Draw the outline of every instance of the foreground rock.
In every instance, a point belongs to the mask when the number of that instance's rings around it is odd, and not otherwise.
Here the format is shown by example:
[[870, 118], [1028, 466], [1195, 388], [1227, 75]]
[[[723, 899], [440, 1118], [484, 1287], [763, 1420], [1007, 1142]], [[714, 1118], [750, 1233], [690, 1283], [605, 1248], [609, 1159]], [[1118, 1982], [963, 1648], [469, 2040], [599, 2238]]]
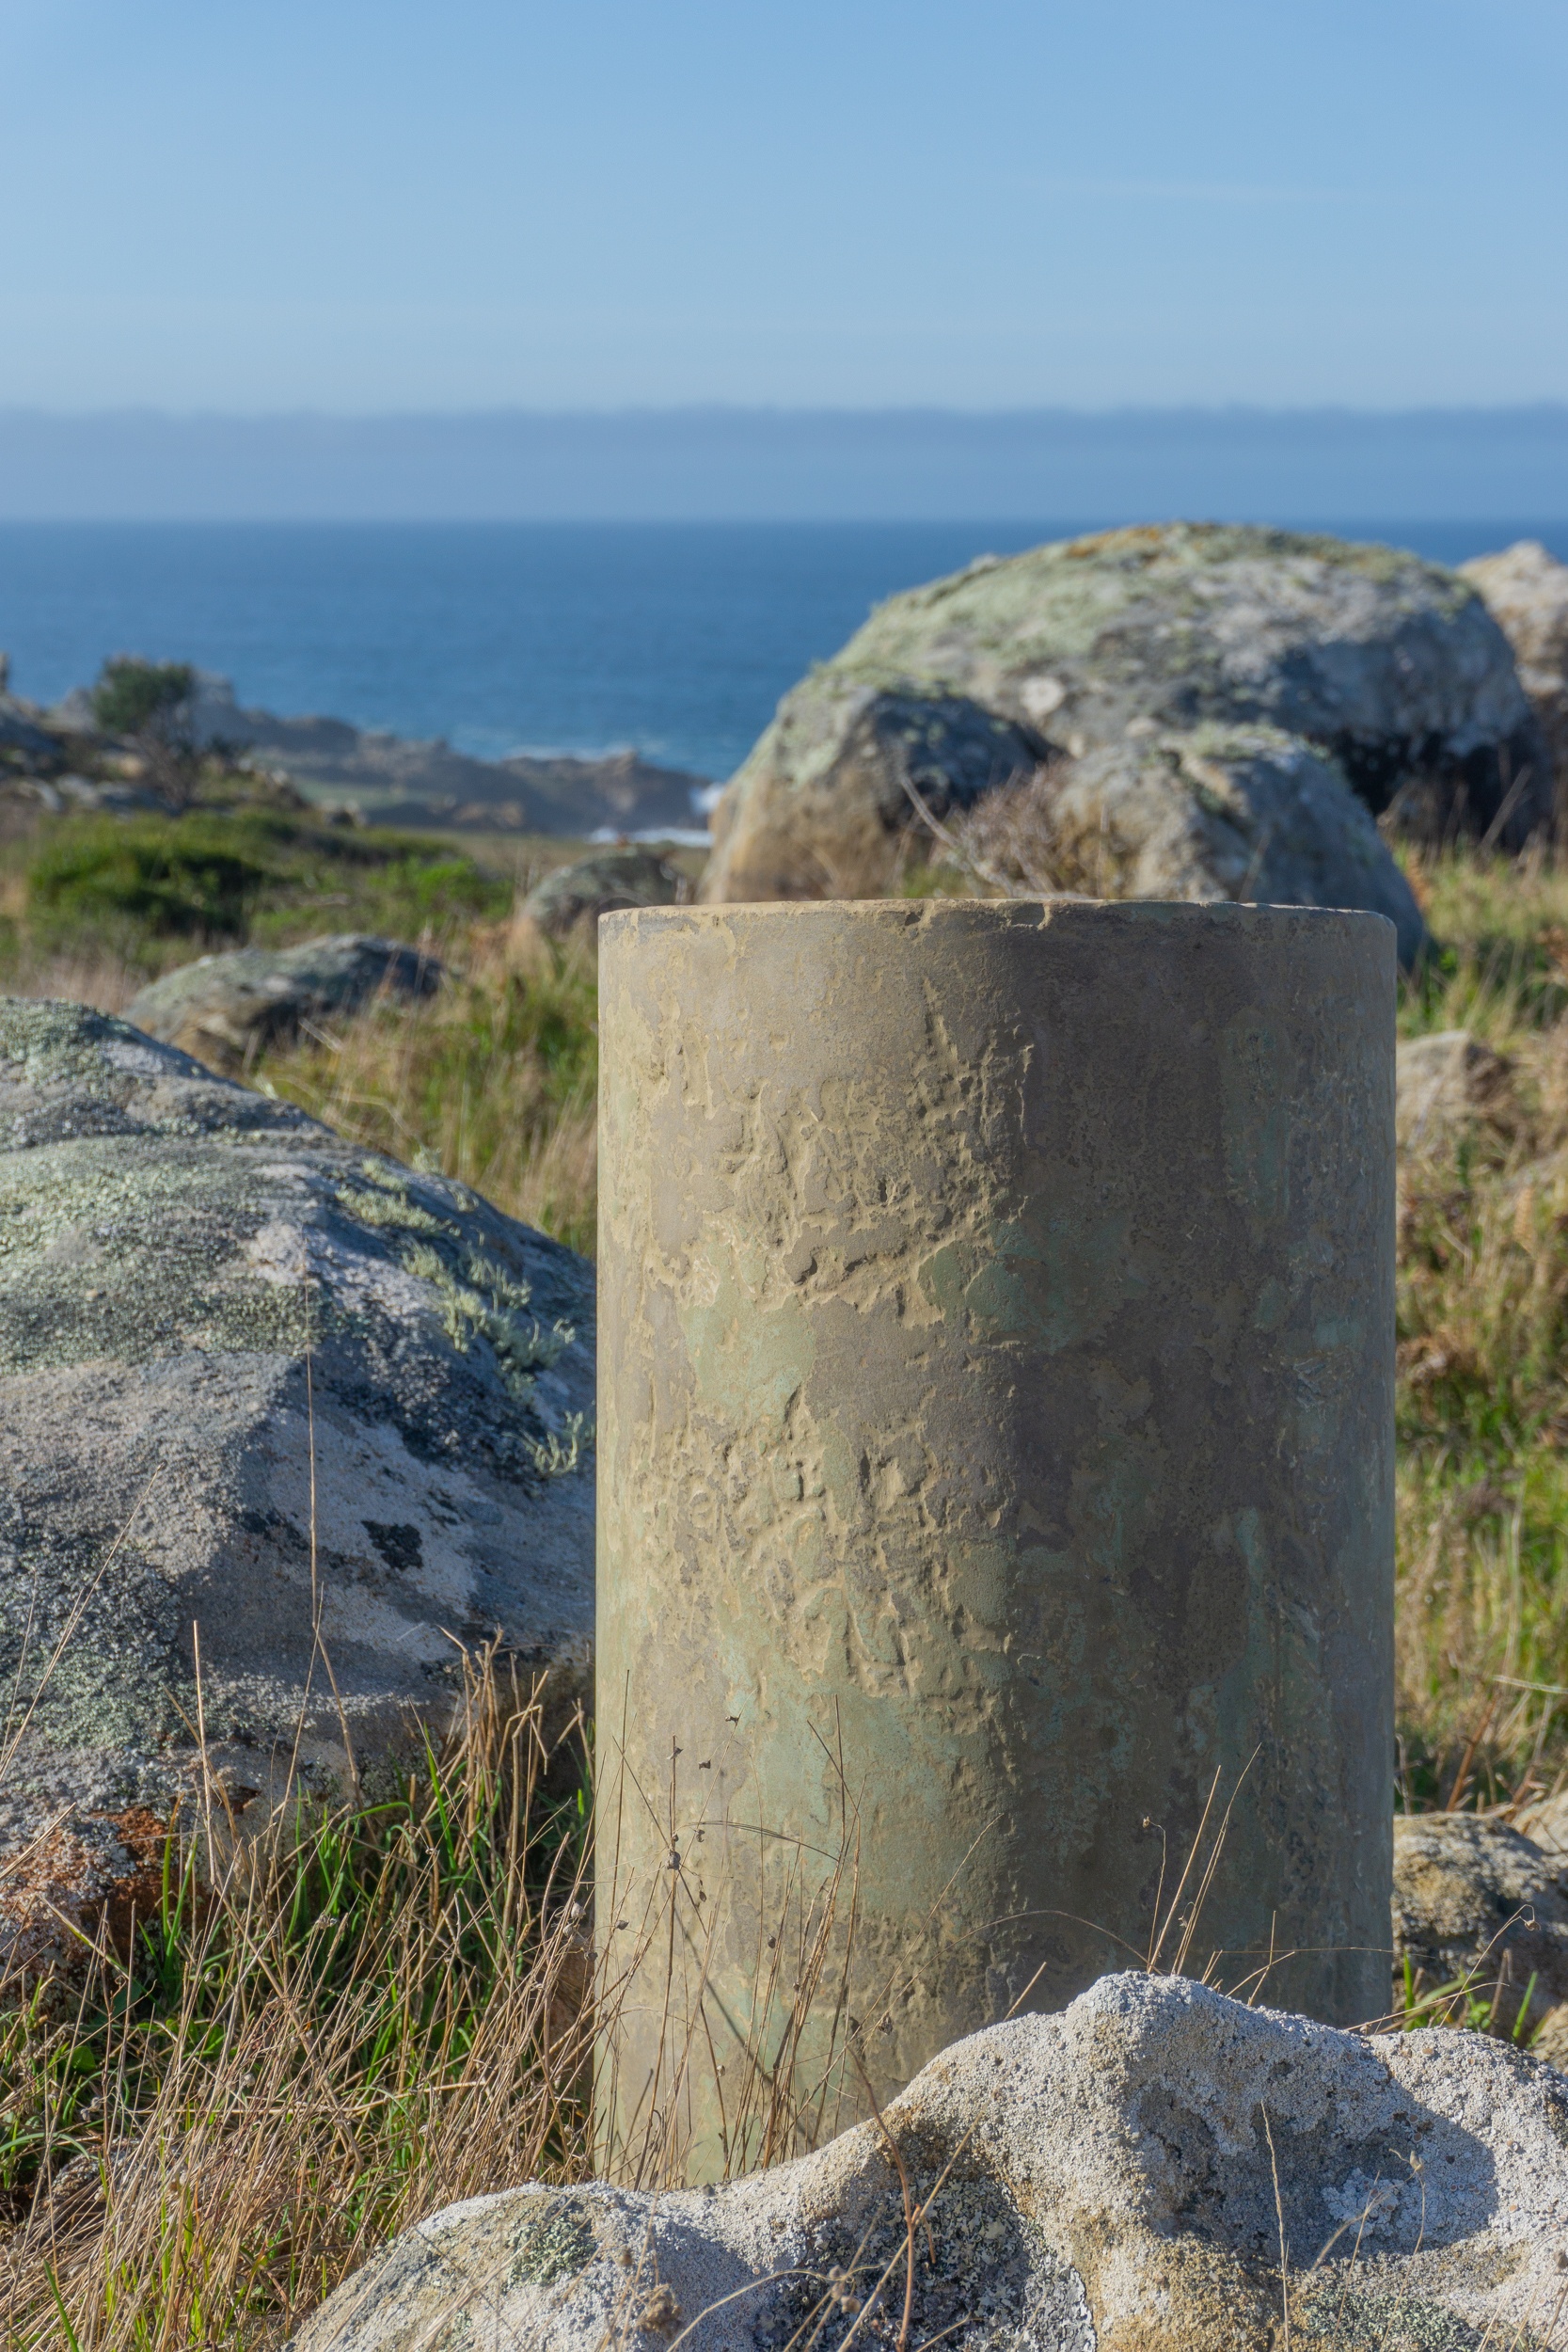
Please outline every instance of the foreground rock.
[[629, 908], [674, 904], [689, 895], [689, 886], [677, 869], [649, 848], [633, 843], [610, 847], [551, 872], [529, 894], [518, 911], [518, 927], [559, 940], [578, 932], [592, 936], [601, 914]]
[[1396, 1136], [1400, 1150], [1410, 1156], [1429, 1156], [1448, 1152], [1465, 1134], [1485, 1124], [1501, 1136], [1510, 1134], [1518, 1120], [1512, 1064], [1465, 1030], [1450, 1030], [1400, 1042], [1396, 1048]]
[[341, 1788], [353, 1763], [372, 1785], [417, 1719], [441, 1719], [457, 1677], [455, 1644], [500, 1639], [522, 1659], [581, 1674], [592, 1624], [592, 1497], [577, 1417], [593, 1415], [592, 1269], [571, 1252], [502, 1216], [459, 1185], [354, 1150], [293, 1108], [242, 1089], [123, 1024], [75, 1006], [0, 999], [0, 1676], [36, 1704], [0, 1797], [0, 1857], [48, 1832], [32, 1861], [69, 1877], [73, 1839], [89, 1877], [138, 1808], [161, 1818], [192, 1778], [199, 1711], [213, 1764], [239, 1804], [279, 1788], [294, 1747], [307, 1786]]
[[1557, 1867], [1533, 1840], [1496, 1820], [1463, 1812], [1396, 1818], [1393, 1909], [1396, 1997], [1407, 1963], [1418, 1992], [1462, 1984], [1493, 2010], [1497, 2029], [1527, 2041], [1568, 1997], [1568, 1902], [1557, 1882]]
[[1299, 739], [1268, 726], [1208, 724], [1186, 732], [1133, 738], [1071, 761], [1043, 765], [1028, 783], [985, 795], [958, 832], [983, 880], [1028, 892], [1075, 891], [1101, 899], [1159, 898], [1191, 902], [1243, 899], [1271, 904], [1368, 909], [1394, 922], [1402, 964], [1413, 965], [1426, 941], [1424, 921], [1410, 887], [1370, 816], [1333, 764]]
[[[643, 2196], [608, 2188], [522, 2188], [453, 2207], [419, 2225], [343, 2287], [296, 2338], [297, 2352], [409, 2352], [439, 2343], [482, 2352], [546, 2344], [552, 2352], [783, 2352], [783, 2347], [946, 2344], [959, 2352], [1275, 2352], [1286, 2342], [1342, 2352], [1461, 2352], [1482, 2344], [1546, 2345], [1568, 2290], [1568, 2083], [1485, 2037], [1433, 2030], [1370, 2039], [1235, 2003], [1188, 1981], [1127, 1975], [1103, 1979], [1063, 2014], [1000, 2025], [944, 2052], [886, 2112], [807, 2159], [714, 2191]], [[911, 2233], [887, 2139], [895, 2144], [920, 2219]]]
[[1523, 541], [1499, 553], [1476, 559], [1460, 566], [1461, 575], [1475, 584], [1513, 646], [1523, 686], [1540, 723], [1560, 795], [1568, 792], [1568, 566], [1554, 559], [1539, 542]]
[[444, 973], [439, 961], [419, 949], [365, 934], [324, 936], [283, 950], [249, 948], [200, 958], [142, 989], [126, 1009], [126, 1018], [137, 1028], [216, 1066], [248, 1065], [264, 1046], [294, 1038], [303, 1024], [351, 1015], [377, 996], [413, 1000], [436, 993]]
[[717, 900], [880, 894], [894, 882], [918, 822], [910, 787], [941, 820], [1051, 758], [1076, 759], [1152, 735], [1180, 736], [1206, 723], [1268, 724], [1332, 761], [1367, 807], [1428, 836], [1488, 829], [1523, 769], [1531, 776], [1497, 826], [1502, 840], [1520, 844], [1551, 818], [1550, 767], [1505, 637], [1474, 589], [1453, 574], [1396, 550], [1259, 529], [1176, 524], [1053, 544], [890, 599], [839, 654], [795, 688], [719, 803], [704, 897]]

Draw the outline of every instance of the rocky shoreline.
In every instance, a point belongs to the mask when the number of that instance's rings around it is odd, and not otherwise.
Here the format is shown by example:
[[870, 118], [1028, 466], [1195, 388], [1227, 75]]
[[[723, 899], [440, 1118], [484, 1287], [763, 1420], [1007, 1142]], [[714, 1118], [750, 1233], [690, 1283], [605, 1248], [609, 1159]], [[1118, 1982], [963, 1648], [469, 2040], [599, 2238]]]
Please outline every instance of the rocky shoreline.
[[[710, 787], [705, 776], [655, 765], [629, 749], [597, 758], [518, 754], [498, 762], [471, 757], [439, 738], [414, 740], [326, 716], [284, 716], [238, 704], [230, 680], [200, 672], [188, 720], [196, 742], [288, 784], [316, 805], [348, 810], [368, 822], [588, 838], [600, 833], [707, 837], [700, 799]], [[95, 772], [110, 747], [98, 725], [89, 691], [80, 687], [47, 710], [8, 694], [0, 679], [0, 790], [56, 814], [70, 807], [122, 806], [135, 777], [104, 780]]]

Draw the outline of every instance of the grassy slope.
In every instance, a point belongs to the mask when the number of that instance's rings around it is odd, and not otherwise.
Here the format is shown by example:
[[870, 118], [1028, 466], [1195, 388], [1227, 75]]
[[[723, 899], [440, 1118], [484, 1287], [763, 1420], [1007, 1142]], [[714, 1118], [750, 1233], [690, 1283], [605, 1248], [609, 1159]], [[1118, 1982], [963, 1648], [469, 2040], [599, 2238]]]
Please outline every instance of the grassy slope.
[[1474, 1742], [1469, 1802], [1500, 1803], [1530, 1778], [1553, 1786], [1568, 1760], [1568, 873], [1535, 864], [1465, 857], [1415, 869], [1441, 953], [1402, 993], [1402, 1035], [1465, 1026], [1513, 1062], [1513, 1108], [1499, 1124], [1482, 1126], [1440, 1158], [1404, 1170], [1401, 1200], [1399, 1454], [1400, 1702], [1407, 1804], [1447, 1800]]
[[[582, 1852], [572, 1814], [528, 1788], [526, 1715], [482, 1683], [466, 1734], [403, 1807], [344, 1818], [279, 1841], [211, 1903], [193, 1904], [177, 1867], [134, 1951], [103, 1950], [74, 2010], [0, 2010], [0, 2314], [18, 2345], [272, 2347], [368, 2247], [412, 2215], [504, 2177], [571, 2176], [586, 2158], [572, 1991], [582, 1962], [569, 1906]], [[1466, 1025], [1514, 1061], [1515, 1114], [1405, 1179], [1401, 1215], [1400, 1708], [1407, 1804], [1442, 1802], [1468, 1756], [1467, 1801], [1497, 1802], [1568, 1767], [1568, 872], [1465, 856], [1416, 871], [1442, 952], [1402, 995], [1403, 1034]], [[462, 977], [428, 1007], [372, 1010], [333, 1033], [264, 1057], [249, 1074], [368, 1141], [437, 1165], [585, 1248], [594, 1235], [594, 980], [583, 958], [522, 964], [508, 942], [514, 879], [430, 842], [340, 850], [318, 829], [255, 847], [265, 870], [227, 934], [113, 903], [61, 903], [61, 827], [48, 841], [53, 866], [14, 847], [0, 880], [0, 983], [122, 1003], [142, 976], [242, 934], [281, 942], [327, 929], [375, 929], [424, 938]]]

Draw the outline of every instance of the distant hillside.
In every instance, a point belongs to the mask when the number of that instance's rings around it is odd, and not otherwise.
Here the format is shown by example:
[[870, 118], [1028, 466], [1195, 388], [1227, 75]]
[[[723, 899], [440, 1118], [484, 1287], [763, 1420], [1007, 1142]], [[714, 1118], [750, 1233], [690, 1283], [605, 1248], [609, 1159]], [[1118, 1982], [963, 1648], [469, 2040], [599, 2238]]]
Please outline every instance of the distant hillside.
[[464, 415], [177, 417], [143, 411], [71, 416], [0, 411], [0, 518], [14, 520], [857, 520], [1092, 518], [1102, 525], [1175, 516], [1356, 527], [1395, 519], [1541, 523], [1568, 516], [1568, 405], [1402, 411], [1216, 409], [790, 411], [718, 408], [566, 415], [515, 411]]

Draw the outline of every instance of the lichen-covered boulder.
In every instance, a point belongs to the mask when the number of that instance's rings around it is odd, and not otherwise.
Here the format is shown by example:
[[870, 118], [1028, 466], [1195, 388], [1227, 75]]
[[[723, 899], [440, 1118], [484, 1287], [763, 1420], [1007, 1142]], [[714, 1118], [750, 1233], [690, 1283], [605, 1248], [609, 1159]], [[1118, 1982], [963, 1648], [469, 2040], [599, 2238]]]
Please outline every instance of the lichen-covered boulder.
[[1476, 586], [1513, 648], [1522, 686], [1535, 712], [1548, 752], [1560, 798], [1568, 794], [1568, 568], [1536, 541], [1522, 541], [1498, 553], [1477, 558], [1460, 566], [1461, 575]]
[[1550, 1862], [1533, 1841], [1497, 1820], [1462, 1812], [1395, 1818], [1393, 1919], [1396, 1994], [1401, 1991], [1407, 1964], [1418, 1992], [1463, 1984], [1492, 2008], [1499, 2029], [1527, 2038], [1568, 1997], [1568, 1905]]
[[1498, 831], [1519, 844], [1551, 817], [1548, 764], [1506, 639], [1475, 589], [1451, 572], [1398, 550], [1257, 528], [1173, 524], [1052, 544], [1006, 560], [992, 559], [883, 604], [845, 648], [793, 690], [714, 811], [715, 847], [701, 894], [711, 900], [879, 895], [893, 882], [920, 821], [909, 784], [940, 818], [1049, 755], [1076, 757], [1123, 742], [1130, 730], [1188, 730], [1204, 722], [1263, 722], [1331, 758], [1374, 816], [1392, 805], [1417, 832], [1485, 831], [1524, 767], [1532, 771]]
[[317, 938], [285, 949], [245, 948], [203, 957], [149, 984], [128, 1005], [125, 1018], [148, 1035], [180, 1047], [217, 1068], [248, 1064], [264, 1046], [294, 1037], [305, 1023], [351, 1015], [377, 995], [406, 1000], [430, 995], [444, 977], [440, 961], [421, 949], [367, 935], [348, 934]]
[[527, 896], [517, 913], [518, 927], [559, 940], [581, 930], [592, 939], [600, 914], [630, 908], [676, 904], [689, 888], [681, 873], [648, 845], [623, 843], [604, 848], [547, 874]]
[[1306, 742], [1267, 725], [1209, 723], [1194, 729], [1129, 737], [1074, 761], [1047, 764], [1023, 784], [985, 795], [956, 832], [979, 878], [1021, 891], [1061, 890], [1101, 899], [1242, 900], [1267, 904], [1361, 909], [1384, 914], [1396, 926], [1401, 961], [1411, 966], [1426, 941], [1424, 921], [1410, 887], [1368, 812], [1333, 765]]
[[293, 1755], [307, 1787], [342, 1788], [352, 1765], [371, 1783], [420, 1718], [438, 1723], [450, 1707], [461, 1644], [500, 1640], [522, 1659], [581, 1676], [592, 1625], [592, 1495], [586, 1457], [593, 1406], [593, 1270], [572, 1252], [499, 1213], [460, 1185], [354, 1149], [295, 1109], [245, 1089], [121, 1023], [74, 1005], [0, 999], [0, 1678], [31, 1715], [0, 1792], [0, 1855], [52, 1822], [97, 1871], [132, 1811], [163, 1817], [190, 1780], [199, 1720], [214, 1768], [239, 1803], [277, 1792]]
[[295, 2338], [295, 2352], [411, 2352], [438, 2344], [491, 2352], [535, 2345], [558, 2352], [779, 2352], [940, 2344], [966, 2352], [1276, 2352], [1288, 2343], [1329, 2352], [1473, 2352], [1481, 2345], [1551, 2344], [1568, 2269], [1568, 2083], [1493, 2039], [1439, 2029], [1369, 2038], [1235, 2002], [1186, 1980], [1122, 1975], [1104, 1978], [1062, 2014], [1002, 2024], [949, 2048], [884, 2113], [800, 2161], [706, 2192], [524, 2186], [455, 2206], [422, 2222], [341, 2287]]
[[1450, 1151], [1462, 1136], [1484, 1124], [1504, 1137], [1513, 1130], [1518, 1115], [1512, 1062], [1465, 1030], [1449, 1030], [1400, 1041], [1396, 1048], [1396, 1136], [1401, 1152], [1412, 1156], [1433, 1156]]

